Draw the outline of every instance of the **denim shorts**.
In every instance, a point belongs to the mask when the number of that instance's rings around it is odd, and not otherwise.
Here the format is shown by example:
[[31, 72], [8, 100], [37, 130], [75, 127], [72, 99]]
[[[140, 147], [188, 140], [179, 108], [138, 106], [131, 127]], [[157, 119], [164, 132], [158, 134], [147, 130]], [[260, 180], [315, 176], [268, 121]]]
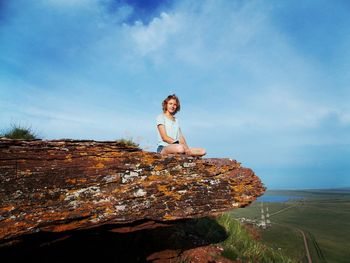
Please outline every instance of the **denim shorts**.
[[165, 146], [159, 145], [157, 148], [157, 153], [160, 153]]

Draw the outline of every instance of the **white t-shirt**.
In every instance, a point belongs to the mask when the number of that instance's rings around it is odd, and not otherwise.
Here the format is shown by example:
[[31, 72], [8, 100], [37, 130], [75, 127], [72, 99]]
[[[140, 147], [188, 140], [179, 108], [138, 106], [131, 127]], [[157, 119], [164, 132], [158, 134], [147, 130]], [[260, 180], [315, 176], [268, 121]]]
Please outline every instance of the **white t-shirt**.
[[[161, 114], [157, 116], [156, 120], [157, 126], [161, 124], [165, 126], [165, 128], [167, 135], [175, 140], [179, 140], [180, 136], [180, 129], [179, 124], [177, 119], [175, 117], [175, 121], [173, 121], [166, 117], [165, 114]], [[169, 145], [168, 143], [163, 141], [159, 132], [158, 128], [157, 127], [158, 134], [158, 142], [157, 146], [165, 146]]]

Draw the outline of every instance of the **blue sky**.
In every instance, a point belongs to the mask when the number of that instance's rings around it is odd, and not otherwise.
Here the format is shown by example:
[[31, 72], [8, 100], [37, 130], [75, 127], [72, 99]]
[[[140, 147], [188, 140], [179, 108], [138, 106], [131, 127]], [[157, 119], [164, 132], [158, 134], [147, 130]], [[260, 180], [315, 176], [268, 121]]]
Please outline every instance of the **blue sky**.
[[157, 141], [155, 118], [161, 111], [161, 102], [169, 94], [175, 93], [181, 98], [182, 108], [178, 115], [182, 129], [190, 146], [201, 146], [207, 149], [208, 157], [226, 157], [238, 160], [243, 166], [252, 168], [269, 189], [287, 189], [341, 187], [350, 185], [350, 15], [349, 1], [272, 1], [186, 0], [182, 1], [90, 0], [5, 0], [0, 2], [0, 126], [3, 130], [13, 124], [29, 126], [45, 139], [73, 138], [78, 139], [111, 140], [122, 138], [134, 138], [144, 150], [155, 151]]

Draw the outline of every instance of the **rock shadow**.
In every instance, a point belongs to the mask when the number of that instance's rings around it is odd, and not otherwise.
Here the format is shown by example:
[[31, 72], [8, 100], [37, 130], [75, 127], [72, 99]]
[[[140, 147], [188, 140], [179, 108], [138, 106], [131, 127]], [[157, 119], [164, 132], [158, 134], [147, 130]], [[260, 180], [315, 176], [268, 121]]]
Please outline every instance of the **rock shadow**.
[[[0, 247], [0, 254], [1, 262], [35, 262], [37, 263], [46, 262], [149, 262], [155, 259], [151, 255], [163, 251], [177, 251], [178, 255], [187, 250], [194, 248], [217, 243], [225, 240], [227, 236], [225, 229], [212, 218], [180, 220], [171, 222], [169, 226], [158, 227], [153, 229], [144, 229], [133, 232], [121, 233], [111, 232], [120, 225], [105, 225], [91, 229], [70, 231], [59, 233], [38, 233], [25, 236], [16, 244]], [[145, 223], [140, 221], [136, 223], [128, 225], [129, 226]]]

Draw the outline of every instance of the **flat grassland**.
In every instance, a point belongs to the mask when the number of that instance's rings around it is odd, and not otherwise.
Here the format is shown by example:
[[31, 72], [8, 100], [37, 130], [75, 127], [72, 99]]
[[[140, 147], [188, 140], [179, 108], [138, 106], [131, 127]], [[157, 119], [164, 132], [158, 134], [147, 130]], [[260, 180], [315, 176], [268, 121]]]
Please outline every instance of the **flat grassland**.
[[[301, 196], [302, 198], [279, 203], [263, 202], [264, 212], [268, 206], [268, 212], [270, 216], [271, 226], [264, 230], [260, 230], [262, 242], [273, 248], [280, 250], [285, 254], [299, 262], [308, 262], [304, 243], [302, 233], [306, 236], [307, 244], [312, 262], [350, 262], [350, 189], [344, 189], [340, 190], [315, 190], [293, 191], [267, 191], [266, 196]], [[261, 220], [261, 202], [256, 201], [247, 208], [233, 210], [231, 214], [238, 219], [243, 217], [257, 220]]]

